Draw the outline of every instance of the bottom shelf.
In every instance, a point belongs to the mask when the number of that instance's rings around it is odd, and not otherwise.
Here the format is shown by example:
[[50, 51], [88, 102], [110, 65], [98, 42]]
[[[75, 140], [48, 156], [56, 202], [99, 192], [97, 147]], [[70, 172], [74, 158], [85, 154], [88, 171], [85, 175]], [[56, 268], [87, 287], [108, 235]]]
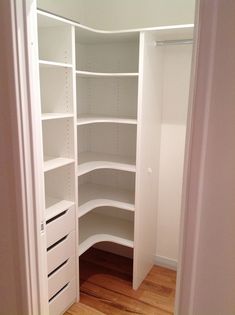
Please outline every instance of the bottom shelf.
[[102, 214], [100, 213], [92, 212], [83, 216], [79, 221], [79, 256], [83, 254], [87, 250], [95, 244], [101, 242], [105, 241], [112, 242], [125, 246], [133, 248], [134, 244], [134, 226], [133, 221], [131, 221], [117, 217]]

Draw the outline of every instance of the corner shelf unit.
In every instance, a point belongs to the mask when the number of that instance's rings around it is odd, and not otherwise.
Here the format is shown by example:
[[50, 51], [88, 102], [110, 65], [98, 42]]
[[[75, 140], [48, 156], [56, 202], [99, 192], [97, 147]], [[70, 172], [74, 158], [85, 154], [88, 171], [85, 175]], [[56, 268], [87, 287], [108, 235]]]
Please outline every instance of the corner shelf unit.
[[155, 252], [156, 224], [157, 191], [160, 138], [161, 111], [160, 100], [162, 59], [164, 48], [155, 44], [160, 41], [192, 38], [193, 25], [186, 25], [161, 27], [146, 29], [108, 32], [95, 30], [42, 11], [38, 10], [38, 62], [41, 105], [41, 114], [40, 120], [43, 152], [42, 162], [43, 168], [41, 176], [43, 180], [45, 197], [44, 218], [46, 223], [47, 281], [48, 294], [44, 302], [45, 315], [60, 315], [79, 297], [79, 256], [96, 243], [105, 241], [117, 243], [134, 249], [133, 264], [133, 288], [137, 288], [153, 264], [152, 258]]
[[80, 219], [80, 231], [79, 238], [80, 242], [79, 245], [80, 249], [78, 254], [81, 255], [88, 249], [92, 246], [99, 242], [103, 242], [107, 241], [133, 248], [134, 246], [134, 228], [133, 221], [130, 221], [119, 218], [113, 217], [109, 215], [102, 214], [98, 213], [89, 213]]

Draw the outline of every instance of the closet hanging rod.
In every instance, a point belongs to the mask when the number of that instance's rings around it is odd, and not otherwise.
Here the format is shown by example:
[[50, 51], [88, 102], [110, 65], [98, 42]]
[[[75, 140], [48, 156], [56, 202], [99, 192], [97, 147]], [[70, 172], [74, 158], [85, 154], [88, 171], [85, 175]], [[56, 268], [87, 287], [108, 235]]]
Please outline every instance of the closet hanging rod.
[[171, 40], [155, 41], [154, 44], [155, 46], [159, 46], [172, 45], [184, 45], [193, 44], [193, 39], [181, 39], [177, 40]]

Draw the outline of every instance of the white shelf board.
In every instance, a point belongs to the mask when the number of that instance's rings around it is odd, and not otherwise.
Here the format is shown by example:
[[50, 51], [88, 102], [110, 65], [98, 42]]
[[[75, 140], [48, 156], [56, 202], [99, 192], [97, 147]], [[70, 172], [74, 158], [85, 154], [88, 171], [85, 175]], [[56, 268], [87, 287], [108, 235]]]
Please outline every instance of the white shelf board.
[[74, 162], [74, 159], [67, 158], [61, 157], [56, 157], [58, 158], [53, 157], [49, 157], [48, 156], [44, 157], [44, 172], [45, 172], [64, 166], [70, 164]]
[[74, 116], [73, 113], [42, 113], [41, 118], [43, 121], [48, 120], [61, 119], [68, 118], [72, 118]]
[[87, 184], [82, 184], [78, 186], [79, 201], [79, 217], [82, 217], [83, 215], [96, 208], [99, 207], [109, 206], [131, 211], [134, 211], [134, 192], [132, 191], [122, 189], [105, 185], [94, 184], [90, 183], [85, 183]]
[[115, 217], [110, 216], [91, 212], [84, 216], [79, 220], [79, 232], [80, 230], [79, 239], [79, 256], [83, 254], [87, 250], [96, 243], [106, 241], [112, 242], [129, 247], [133, 248], [134, 244], [133, 238], [134, 236], [134, 223], [131, 221], [129, 221]]
[[62, 200], [55, 198], [47, 196], [45, 201], [46, 205], [46, 221], [61, 213], [69, 208], [74, 205], [74, 202], [66, 200]]
[[76, 74], [80, 77], [97, 77], [95, 78], [102, 77], [138, 77], [138, 73], [105, 73], [97, 72], [81, 71], [76, 71]]
[[91, 28], [68, 19], [60, 17], [44, 11], [38, 9], [38, 20], [39, 26], [44, 27], [58, 26], [64, 23], [68, 25], [72, 25], [76, 27], [76, 33], [77, 41], [87, 43], [92, 43], [121, 42], [125, 41], [129, 42], [134, 40], [138, 40], [138, 36], [140, 32], [156, 32], [159, 40], [169, 40], [188, 38], [193, 38], [194, 24], [183, 24], [162, 26], [143, 28], [130, 29], [110, 31]]
[[72, 68], [72, 64], [57, 62], [43, 60], [39, 60], [39, 63], [40, 67], [59, 67]]
[[80, 115], [77, 120], [77, 125], [83, 125], [97, 123], [109, 123], [126, 124], [137, 124], [137, 119], [125, 118], [111, 117], [106, 116], [90, 115]]
[[79, 164], [78, 166], [77, 175], [80, 176], [94, 170], [101, 169], [113, 169], [125, 171], [134, 172], [136, 171], [136, 167], [134, 159], [129, 157], [124, 157], [116, 155], [99, 153], [89, 152], [78, 153], [78, 158]]

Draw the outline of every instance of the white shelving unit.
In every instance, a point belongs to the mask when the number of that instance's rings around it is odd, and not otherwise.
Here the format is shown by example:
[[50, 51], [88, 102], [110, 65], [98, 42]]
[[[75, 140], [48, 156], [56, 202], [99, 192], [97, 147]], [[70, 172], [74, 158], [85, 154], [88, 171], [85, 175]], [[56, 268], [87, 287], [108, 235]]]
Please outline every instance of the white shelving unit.
[[[79, 256], [96, 243], [107, 241], [134, 248], [133, 265], [133, 288], [137, 289], [152, 266], [155, 251], [156, 227], [156, 214], [158, 189], [162, 87], [162, 72], [164, 52], [164, 40], [192, 39], [193, 25], [188, 25], [161, 27], [149, 29], [108, 32], [95, 30], [38, 10], [39, 75], [41, 98], [41, 115], [40, 120], [42, 135], [41, 143], [43, 148], [44, 173], [40, 175], [44, 180], [45, 200], [45, 215], [47, 242], [48, 283], [44, 285], [49, 289], [46, 302], [48, 315], [61, 315], [79, 296]], [[156, 44], [161, 40], [161, 45]]]
[[77, 292], [77, 253], [76, 249], [77, 227], [76, 221], [77, 215], [77, 204], [76, 161], [77, 157], [76, 148], [76, 135], [75, 131], [77, 118], [75, 92], [75, 53], [73, 46], [74, 27], [67, 23], [59, 20], [55, 17], [38, 12], [38, 26], [39, 56], [38, 64], [40, 77], [41, 107], [42, 143], [43, 148], [45, 205], [45, 219], [47, 246], [47, 275], [48, 283], [44, 286], [48, 288], [47, 293], [47, 313], [51, 315], [61, 314], [70, 305], [76, 300]]
[[80, 232], [79, 237], [80, 241], [79, 246], [79, 255], [82, 255], [85, 251], [98, 242], [108, 241], [116, 243], [125, 246], [133, 248], [134, 244], [133, 242], [134, 238], [134, 227], [133, 222], [126, 220], [98, 213], [88, 213], [80, 219]]

